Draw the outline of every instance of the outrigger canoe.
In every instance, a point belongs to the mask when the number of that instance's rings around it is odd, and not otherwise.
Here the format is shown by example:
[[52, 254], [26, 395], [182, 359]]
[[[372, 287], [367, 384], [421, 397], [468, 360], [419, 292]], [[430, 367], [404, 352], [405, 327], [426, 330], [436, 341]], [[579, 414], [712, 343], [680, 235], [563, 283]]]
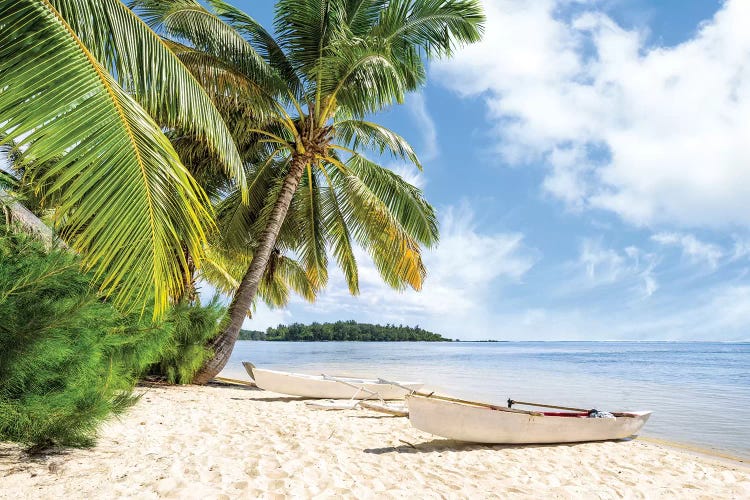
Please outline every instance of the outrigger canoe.
[[[439, 436], [459, 441], [492, 444], [528, 444], [561, 443], [613, 440], [627, 438], [637, 434], [651, 415], [649, 411], [618, 413], [597, 412], [610, 418], [592, 418], [594, 410], [568, 411], [562, 412], [532, 411], [455, 399], [437, 395], [413, 394], [406, 397], [410, 422], [415, 428]], [[577, 409], [547, 405], [528, 404], [534, 406], [573, 410]]]
[[372, 399], [375, 394], [376, 399], [388, 400], [403, 399], [409, 392], [418, 390], [424, 384], [415, 382], [397, 382], [391, 383], [381, 379], [367, 379], [321, 375], [311, 375], [263, 369], [258, 368], [248, 362], [243, 362], [243, 366], [259, 388], [273, 392], [315, 399]]

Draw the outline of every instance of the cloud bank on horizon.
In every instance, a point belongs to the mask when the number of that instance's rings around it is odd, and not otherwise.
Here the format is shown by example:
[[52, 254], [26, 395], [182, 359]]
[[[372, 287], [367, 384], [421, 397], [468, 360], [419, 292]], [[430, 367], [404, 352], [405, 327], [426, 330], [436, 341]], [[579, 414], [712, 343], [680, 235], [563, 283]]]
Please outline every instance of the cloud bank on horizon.
[[[429, 276], [422, 293], [392, 291], [383, 285], [366, 256], [361, 256], [362, 295], [350, 298], [334, 272], [329, 289], [313, 307], [295, 300], [285, 312], [261, 309], [246, 327], [260, 329], [282, 322], [357, 318], [362, 321], [418, 324], [451, 337], [549, 340], [656, 339], [747, 340], [750, 330], [750, 108], [750, 1], [726, 0], [671, 46], [652, 42], [660, 37], [646, 26], [624, 26], [611, 11], [613, 2], [564, 0], [484, 0], [488, 20], [484, 40], [431, 67], [432, 87], [409, 102], [409, 118], [418, 132], [427, 167], [425, 176], [393, 168], [424, 187], [441, 212], [441, 245], [426, 254]], [[566, 222], [559, 227], [543, 217], [530, 217], [518, 228], [497, 223], [507, 214], [487, 213], [481, 197], [489, 194], [462, 190], [462, 179], [447, 182], [430, 176], [430, 164], [439, 169], [452, 148], [468, 147], [492, 152], [501, 160], [487, 183], [518, 191], [528, 187], [512, 184], [519, 168], [536, 173], [525, 208], [531, 213], [563, 212]], [[490, 132], [448, 136], [449, 119], [430, 115], [436, 85], [459, 95], [454, 104], [478, 103], [485, 114], [473, 126]]]

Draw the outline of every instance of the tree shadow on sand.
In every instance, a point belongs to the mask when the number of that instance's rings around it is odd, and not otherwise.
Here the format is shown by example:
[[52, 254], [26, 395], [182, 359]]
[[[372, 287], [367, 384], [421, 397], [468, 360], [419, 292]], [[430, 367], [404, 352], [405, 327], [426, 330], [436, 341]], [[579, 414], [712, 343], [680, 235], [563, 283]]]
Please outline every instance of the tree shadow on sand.
[[280, 396], [278, 397], [273, 397], [253, 398], [249, 398], [254, 401], [269, 402], [286, 402], [305, 401], [310, 400], [303, 397], [287, 396]]
[[[495, 450], [499, 450], [523, 448], [544, 448], [561, 447], [570, 448], [582, 445], [587, 443], [532, 444], [485, 444], [469, 443], [447, 439], [435, 439], [430, 441], [425, 441], [417, 443], [410, 443], [403, 440], [399, 440], [404, 444], [397, 446], [364, 449], [363, 452], [372, 454], [405, 453], [463, 452], [485, 450], [490, 449]], [[613, 442], [623, 441], [627, 441], [628, 439], [622, 440], [613, 440]]]
[[19, 444], [4, 442], [0, 442], [0, 477], [6, 477], [14, 474], [23, 473], [28, 473], [35, 475], [45, 470], [55, 474], [58, 470], [62, 462], [54, 459], [58, 457], [63, 457], [69, 454], [70, 450], [65, 447], [59, 447], [51, 446], [26, 448]]
[[246, 384], [230, 383], [226, 382], [216, 381], [211, 381], [206, 384], [207, 388], [208, 387], [223, 389], [236, 389], [252, 391], [264, 391], [256, 386]]

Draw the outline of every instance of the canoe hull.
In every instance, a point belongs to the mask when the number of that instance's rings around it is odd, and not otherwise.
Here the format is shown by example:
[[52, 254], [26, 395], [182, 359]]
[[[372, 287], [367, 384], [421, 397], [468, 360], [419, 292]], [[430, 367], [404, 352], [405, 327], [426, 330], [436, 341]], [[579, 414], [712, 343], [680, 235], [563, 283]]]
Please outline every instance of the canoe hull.
[[[326, 380], [324, 377], [262, 369], [255, 367], [249, 367], [245, 364], [246, 369], [259, 388], [273, 392], [314, 399], [362, 399], [373, 398], [372, 394], [333, 380]], [[378, 383], [376, 379], [361, 379], [338, 377], [346, 382], [376, 393], [383, 399], [388, 400], [403, 399], [409, 391], [400, 387], [389, 384]], [[423, 384], [419, 383], [404, 382], [400, 384], [413, 390], [421, 388]]]
[[407, 399], [410, 423], [416, 428], [432, 434], [459, 441], [492, 444], [545, 444], [611, 440], [627, 438], [637, 434], [649, 418], [651, 412], [634, 412], [632, 417], [600, 418], [589, 418], [537, 416], [520, 413], [514, 413], [419, 396], [408, 396]]

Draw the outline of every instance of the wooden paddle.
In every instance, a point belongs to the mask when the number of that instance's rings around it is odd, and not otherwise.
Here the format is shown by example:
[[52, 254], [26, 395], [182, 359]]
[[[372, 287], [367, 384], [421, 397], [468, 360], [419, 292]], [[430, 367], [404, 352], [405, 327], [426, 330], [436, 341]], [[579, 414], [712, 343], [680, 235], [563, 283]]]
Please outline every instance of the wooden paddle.
[[[588, 413], [592, 411], [591, 409], [585, 409], [561, 406], [519, 401], [508, 399], [508, 404], [509, 408], [511, 405], [518, 404], [522, 405], [546, 408], [559, 409], [577, 412], [584, 412]], [[631, 413], [621, 412], [611, 412], [613, 416], [620, 417], [629, 417], [633, 418], [639, 416]]]
[[585, 409], [568, 407], [536, 403], [529, 402], [519, 401], [508, 399], [507, 403], [509, 408], [513, 405], [521, 405], [539, 407], [546, 408], [559, 409], [577, 412], [590, 412], [592, 409]]
[[488, 403], [478, 402], [438, 395], [433, 392], [429, 393], [420, 392], [412, 389], [397, 382], [391, 381], [385, 379], [379, 378], [378, 381], [380, 383], [393, 385], [406, 390], [409, 394], [428, 398], [432, 398], [447, 401], [487, 408], [495, 410], [515, 413], [526, 414], [536, 416], [543, 416], [542, 412], [538, 412], [509, 408], [502, 406], [493, 405]]
[[429, 398], [437, 399], [450, 402], [454, 402], [474, 406], [488, 408], [493, 410], [537, 416], [544, 416], [543, 413], [539, 412], [516, 409], [503, 406], [499, 406], [487, 403], [473, 401], [445, 396], [437, 395], [433, 393], [424, 393], [415, 391], [411, 394], [418, 396]]

